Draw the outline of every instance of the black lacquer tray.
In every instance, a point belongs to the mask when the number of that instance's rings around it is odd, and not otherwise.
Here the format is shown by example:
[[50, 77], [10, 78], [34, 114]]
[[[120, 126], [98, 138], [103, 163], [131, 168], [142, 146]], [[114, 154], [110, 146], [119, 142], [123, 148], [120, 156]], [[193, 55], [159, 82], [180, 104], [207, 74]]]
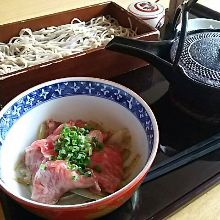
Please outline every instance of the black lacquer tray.
[[[137, 220], [150, 219], [163, 219], [187, 204], [196, 197], [205, 192], [216, 184], [220, 182], [220, 152], [215, 152], [205, 157], [150, 182], [145, 183], [138, 189], [130, 200], [116, 211], [102, 218], [102, 220], [108, 220], [112, 219], [119, 220], [128, 220], [133, 219]], [[190, 147], [195, 144], [208, 138], [220, 131], [220, 125], [208, 124], [193, 118], [178, 108], [172, 100], [172, 95], [170, 91], [168, 82], [151, 66], [147, 66], [112, 79], [114, 81], [122, 84], [130, 88], [136, 92], [149, 103], [155, 115], [158, 122], [160, 135], [160, 144], [164, 146], [168, 146], [178, 152]], [[42, 219], [30, 213], [24, 209], [2, 192], [1, 197], [2, 204], [6, 220], [24, 220], [28, 219], [37, 220], [42, 220]], [[169, 156], [159, 150], [154, 165], [158, 164]]]

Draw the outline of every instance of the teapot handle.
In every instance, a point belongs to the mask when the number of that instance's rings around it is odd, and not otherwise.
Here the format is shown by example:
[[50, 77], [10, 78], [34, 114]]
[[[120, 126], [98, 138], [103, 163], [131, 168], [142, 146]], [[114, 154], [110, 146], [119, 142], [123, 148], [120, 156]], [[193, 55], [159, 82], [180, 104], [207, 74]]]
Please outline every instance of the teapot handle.
[[174, 68], [177, 68], [180, 57], [183, 50], [185, 39], [187, 35], [187, 32], [186, 27], [187, 29], [188, 14], [191, 9], [198, 0], [189, 0], [189, 1], [185, 3], [180, 5], [177, 9], [174, 17], [173, 24], [173, 30], [175, 30], [177, 25], [177, 23], [181, 15], [181, 28], [179, 36], [179, 40], [175, 56], [174, 62], [173, 64]]
[[171, 28], [172, 37], [175, 37], [176, 35], [177, 29], [176, 29], [178, 24], [179, 18], [180, 20], [181, 7], [179, 6], [176, 10], [172, 23], [172, 27], [171, 25], [172, 29]]

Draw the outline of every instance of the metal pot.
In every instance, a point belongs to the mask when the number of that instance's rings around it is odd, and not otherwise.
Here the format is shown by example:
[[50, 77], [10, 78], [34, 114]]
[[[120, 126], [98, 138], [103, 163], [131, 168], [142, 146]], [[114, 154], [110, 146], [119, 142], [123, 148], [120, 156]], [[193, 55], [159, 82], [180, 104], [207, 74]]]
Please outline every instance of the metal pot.
[[[191, 0], [179, 6], [174, 17], [173, 26], [174, 34], [172, 39], [160, 41], [148, 41], [148, 42], [120, 37], [116, 37], [105, 46], [108, 49], [135, 56], [145, 60], [155, 66], [166, 78], [170, 83], [170, 88], [175, 97], [178, 97], [178, 100], [186, 106], [190, 106], [197, 111], [202, 112], [206, 115], [211, 115], [215, 118], [220, 118], [220, 29], [208, 29], [196, 30], [188, 32], [186, 31], [187, 27], [188, 15], [191, 8], [198, 0]], [[181, 16], [181, 28], [180, 33], [176, 31], [177, 22], [179, 21]]]

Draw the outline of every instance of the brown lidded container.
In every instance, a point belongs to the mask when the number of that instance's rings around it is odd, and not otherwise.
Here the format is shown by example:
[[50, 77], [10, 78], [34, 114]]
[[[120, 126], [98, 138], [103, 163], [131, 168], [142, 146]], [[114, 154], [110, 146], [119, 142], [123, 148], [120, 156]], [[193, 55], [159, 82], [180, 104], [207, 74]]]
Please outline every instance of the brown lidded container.
[[[0, 104], [5, 104], [15, 96], [25, 90], [33, 86], [43, 82], [59, 78], [75, 76], [90, 76], [109, 79], [110, 78], [135, 69], [145, 66], [146, 62], [137, 58], [107, 50], [103, 47], [98, 47], [100, 48], [88, 50], [85, 52], [50, 61], [7, 74], [0, 78]], [[73, 18], [78, 18], [83, 21], [87, 21], [92, 18], [104, 15], [110, 15], [118, 20], [120, 25], [126, 27], [130, 27], [129, 18], [133, 28], [138, 30], [138, 35], [134, 38], [138, 39], [149, 40], [159, 40], [159, 32], [142, 21], [115, 3], [113, 2], [107, 2], [105, 3], [99, 4], [57, 13], [17, 22], [1, 25], [0, 26], [0, 42], [8, 42], [10, 38], [17, 36], [22, 28], [30, 28], [33, 30], [38, 30], [44, 27], [55, 26], [70, 23]]]

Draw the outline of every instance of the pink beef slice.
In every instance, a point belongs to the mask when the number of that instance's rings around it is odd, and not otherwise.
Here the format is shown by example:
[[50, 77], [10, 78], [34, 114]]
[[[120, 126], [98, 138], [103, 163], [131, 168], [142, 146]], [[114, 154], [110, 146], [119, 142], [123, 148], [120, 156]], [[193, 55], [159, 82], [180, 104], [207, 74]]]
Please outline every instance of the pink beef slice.
[[26, 166], [30, 171], [32, 175], [33, 176], [34, 176], [38, 169], [40, 165], [45, 158], [41, 151], [41, 147], [39, 146], [37, 142], [33, 142], [26, 150], [25, 155], [25, 164]]
[[42, 162], [48, 160], [49, 157], [52, 156], [56, 156], [57, 154], [57, 152], [55, 152], [54, 147], [53, 141], [50, 139], [43, 139], [35, 141], [26, 149], [25, 156], [25, 164], [32, 174], [33, 177], [37, 171], [39, 167]]
[[[93, 154], [91, 158], [91, 167], [94, 171], [94, 174], [103, 192], [112, 193], [119, 189], [123, 178], [123, 162], [122, 153], [120, 149], [114, 146], [105, 146], [102, 150], [93, 152]], [[97, 167], [99, 168], [97, 171]]]
[[48, 132], [47, 130], [48, 135], [52, 134], [54, 131], [61, 123], [53, 120], [51, 119], [50, 119], [46, 121], [46, 126], [47, 124]]
[[38, 202], [49, 204], [55, 204], [60, 198], [64, 193], [77, 188], [92, 188], [94, 191], [99, 192], [101, 191], [99, 186], [96, 180], [93, 176], [89, 177], [84, 175], [80, 175], [78, 179], [74, 180], [73, 176], [79, 175], [74, 171], [68, 169], [65, 161], [61, 160], [54, 161], [47, 161], [45, 170], [39, 168], [34, 178], [33, 183], [32, 195], [32, 199]]

